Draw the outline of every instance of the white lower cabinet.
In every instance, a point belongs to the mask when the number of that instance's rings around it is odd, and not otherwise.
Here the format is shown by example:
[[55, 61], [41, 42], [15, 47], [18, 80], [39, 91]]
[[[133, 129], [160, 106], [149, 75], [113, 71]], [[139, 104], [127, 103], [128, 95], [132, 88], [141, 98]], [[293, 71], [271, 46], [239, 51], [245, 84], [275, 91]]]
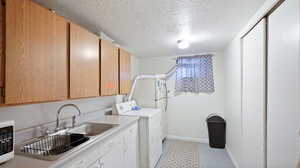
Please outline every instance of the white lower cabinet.
[[60, 168], [137, 168], [138, 162], [138, 147], [139, 143], [138, 138], [138, 122], [132, 125], [118, 133], [107, 138], [101, 142], [92, 146], [91, 148], [84, 151], [68, 162], [63, 165], [57, 167]]
[[124, 145], [123, 152], [123, 167], [126, 168], [138, 168], [138, 145], [139, 147], [138, 138], [138, 125], [133, 126], [133, 127], [126, 131], [123, 137], [123, 147]]
[[123, 157], [123, 151], [125, 147], [122, 143], [123, 137], [124, 136], [122, 132], [122, 135], [119, 136], [115, 138], [114, 139], [111, 143], [110, 145], [112, 146], [111, 150], [98, 160], [100, 166], [102, 166], [99, 168], [121, 168], [123, 165], [124, 160]]
[[114, 137], [111, 140], [104, 144], [104, 148], [109, 149], [105, 154], [98, 159], [95, 163], [88, 167], [89, 168], [137, 168], [138, 156], [138, 127], [137, 123], [127, 129]]

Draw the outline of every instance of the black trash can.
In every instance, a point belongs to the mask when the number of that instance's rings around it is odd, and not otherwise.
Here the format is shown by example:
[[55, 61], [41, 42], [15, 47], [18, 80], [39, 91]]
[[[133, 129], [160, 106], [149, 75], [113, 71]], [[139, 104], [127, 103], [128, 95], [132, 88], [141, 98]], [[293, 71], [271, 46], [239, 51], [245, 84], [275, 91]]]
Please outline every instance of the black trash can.
[[210, 147], [215, 148], [225, 148], [226, 140], [226, 121], [221, 117], [217, 115], [209, 115], [206, 120], [207, 122], [209, 138], [209, 143]]

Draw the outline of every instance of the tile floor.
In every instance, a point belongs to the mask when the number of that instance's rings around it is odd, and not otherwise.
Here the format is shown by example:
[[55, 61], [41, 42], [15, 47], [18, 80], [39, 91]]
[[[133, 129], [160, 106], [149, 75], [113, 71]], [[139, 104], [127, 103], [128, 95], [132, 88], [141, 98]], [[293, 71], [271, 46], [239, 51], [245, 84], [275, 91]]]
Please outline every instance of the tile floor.
[[208, 144], [181, 141], [171, 140], [167, 140], [164, 145], [164, 151], [162, 156], [159, 162], [155, 168], [235, 168], [227, 152], [223, 149], [218, 149], [210, 148]]

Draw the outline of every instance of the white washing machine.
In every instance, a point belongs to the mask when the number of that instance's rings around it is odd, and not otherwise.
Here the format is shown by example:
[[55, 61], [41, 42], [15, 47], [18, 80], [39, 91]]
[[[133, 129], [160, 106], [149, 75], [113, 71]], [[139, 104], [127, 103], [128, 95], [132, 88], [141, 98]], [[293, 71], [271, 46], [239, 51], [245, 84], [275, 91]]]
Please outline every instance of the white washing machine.
[[112, 114], [116, 115], [135, 116], [140, 116], [139, 125], [139, 168], [154, 168], [159, 160], [162, 153], [162, 141], [161, 137], [162, 137], [161, 114], [161, 110], [158, 108], [142, 108], [139, 110], [131, 110], [138, 105], [134, 101], [127, 102], [116, 104]]

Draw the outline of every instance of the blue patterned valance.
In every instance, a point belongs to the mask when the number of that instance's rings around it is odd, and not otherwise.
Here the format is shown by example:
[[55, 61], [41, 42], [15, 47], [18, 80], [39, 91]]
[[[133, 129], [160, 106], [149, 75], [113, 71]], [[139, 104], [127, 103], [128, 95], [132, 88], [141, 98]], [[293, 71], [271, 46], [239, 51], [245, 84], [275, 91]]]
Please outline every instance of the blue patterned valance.
[[200, 92], [207, 93], [212, 93], [215, 91], [214, 86], [213, 72], [212, 55], [202, 55], [198, 56], [182, 57], [177, 58], [176, 78], [175, 87], [175, 94], [179, 94], [183, 92], [200, 93]]

